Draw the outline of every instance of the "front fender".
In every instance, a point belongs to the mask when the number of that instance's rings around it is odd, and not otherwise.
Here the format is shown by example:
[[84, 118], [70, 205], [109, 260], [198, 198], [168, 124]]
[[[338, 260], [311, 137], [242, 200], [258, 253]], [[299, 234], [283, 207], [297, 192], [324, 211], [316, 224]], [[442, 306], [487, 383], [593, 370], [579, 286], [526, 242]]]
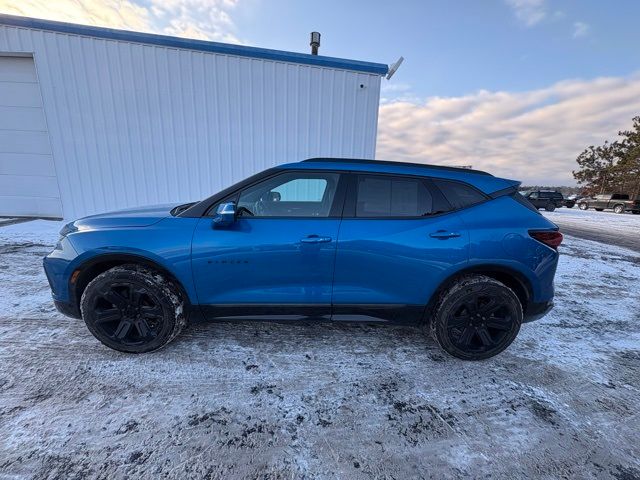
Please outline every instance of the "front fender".
[[[68, 241], [79, 254], [65, 266], [64, 275], [68, 280], [77, 269], [84, 269], [102, 262], [120, 262], [137, 261], [165, 271], [174, 277], [181, 285], [191, 304], [198, 304], [191, 269], [191, 242], [197, 219], [172, 217], [164, 219], [151, 227], [98, 230], [81, 230], [68, 235]], [[71, 298], [68, 291], [66, 298], [57, 298], [63, 301]]]

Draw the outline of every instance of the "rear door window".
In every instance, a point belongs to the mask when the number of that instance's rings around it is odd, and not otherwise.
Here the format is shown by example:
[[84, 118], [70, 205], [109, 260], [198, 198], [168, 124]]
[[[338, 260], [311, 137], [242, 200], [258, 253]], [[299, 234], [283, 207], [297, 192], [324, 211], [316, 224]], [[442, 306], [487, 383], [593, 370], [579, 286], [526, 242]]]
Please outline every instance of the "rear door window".
[[383, 175], [357, 175], [357, 186], [355, 216], [362, 218], [387, 218], [410, 217], [422, 217], [442, 212], [441, 201], [433, 196], [424, 180], [419, 178], [389, 176]]

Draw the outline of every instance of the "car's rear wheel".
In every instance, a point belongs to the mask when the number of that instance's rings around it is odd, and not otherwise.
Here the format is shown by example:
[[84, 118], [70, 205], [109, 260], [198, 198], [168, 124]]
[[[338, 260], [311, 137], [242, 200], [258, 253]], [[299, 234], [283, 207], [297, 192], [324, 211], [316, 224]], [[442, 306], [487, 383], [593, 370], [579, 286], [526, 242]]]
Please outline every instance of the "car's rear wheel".
[[584, 203], [580, 203], [578, 206], [580, 210], [588, 210], [588, 204]]
[[624, 211], [624, 206], [619, 204], [617, 205], [615, 205], [613, 211], [614, 209], [614, 213], [618, 214], [622, 214]]
[[545, 210], [551, 212], [553, 212], [556, 208], [555, 204], [551, 202], [548, 202], [545, 206]]
[[187, 323], [182, 295], [178, 287], [159, 273], [138, 265], [123, 265], [111, 269], [99, 275], [88, 284], [82, 295], [81, 304], [82, 317], [91, 333], [105, 345], [116, 350], [129, 353], [142, 353], [152, 351], [163, 347], [176, 337]]
[[505, 350], [515, 339], [519, 331], [523, 317], [522, 305], [516, 294], [504, 284], [492, 278], [480, 275], [461, 277], [440, 299], [430, 323], [431, 335], [444, 350], [455, 357], [466, 360], [480, 360], [489, 358]]

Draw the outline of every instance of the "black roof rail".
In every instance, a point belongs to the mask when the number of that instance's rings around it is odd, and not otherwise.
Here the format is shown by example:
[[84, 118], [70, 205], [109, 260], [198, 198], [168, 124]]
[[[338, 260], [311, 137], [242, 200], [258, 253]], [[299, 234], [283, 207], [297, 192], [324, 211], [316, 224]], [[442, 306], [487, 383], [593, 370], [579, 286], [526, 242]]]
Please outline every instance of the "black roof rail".
[[416, 163], [366, 159], [336, 158], [310, 158], [302, 161], [302, 163], [307, 162], [332, 163], [357, 163], [379, 165], [390, 165], [412, 167], [421, 167], [439, 170], [460, 172], [473, 173], [483, 175], [492, 176], [490, 173], [478, 170], [468, 168], [460, 167], [436, 165]]

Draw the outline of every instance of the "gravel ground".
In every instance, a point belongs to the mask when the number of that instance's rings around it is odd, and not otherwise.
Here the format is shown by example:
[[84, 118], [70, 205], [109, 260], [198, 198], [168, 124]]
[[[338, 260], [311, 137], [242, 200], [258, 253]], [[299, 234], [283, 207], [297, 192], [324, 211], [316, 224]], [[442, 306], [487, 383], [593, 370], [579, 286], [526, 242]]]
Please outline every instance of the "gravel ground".
[[513, 346], [496, 358], [478, 363], [463, 362], [445, 355], [417, 328], [331, 324], [292, 325], [249, 323], [215, 323], [194, 325], [166, 349], [142, 356], [123, 355], [99, 345], [80, 321], [68, 319], [53, 311], [40, 259], [51, 247], [52, 236], [4, 236], [0, 234], [0, 478], [122, 478], [130, 476], [153, 478], [479, 478], [640, 478], [640, 288], [640, 258], [634, 252], [567, 237], [557, 277], [557, 308], [543, 320], [525, 325]]

